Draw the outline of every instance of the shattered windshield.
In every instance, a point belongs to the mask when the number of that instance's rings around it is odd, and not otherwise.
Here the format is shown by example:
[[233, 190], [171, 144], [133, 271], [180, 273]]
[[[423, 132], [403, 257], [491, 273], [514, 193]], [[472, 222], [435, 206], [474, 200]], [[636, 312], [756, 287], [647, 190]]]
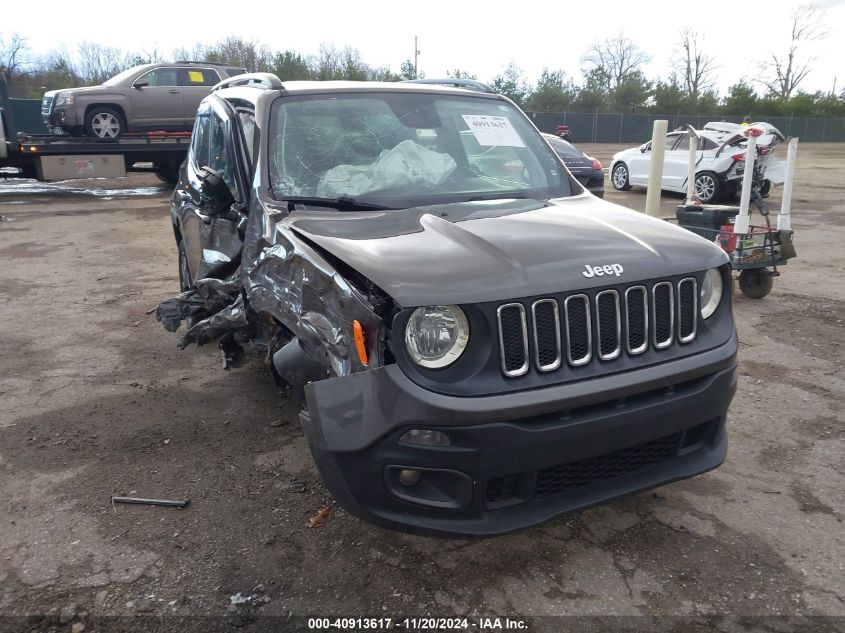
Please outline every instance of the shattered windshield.
[[544, 199], [571, 195], [569, 179], [535, 129], [514, 106], [497, 99], [458, 95], [396, 92], [376, 93], [327, 94], [286, 97], [276, 101], [271, 114], [269, 164], [272, 192], [277, 199], [306, 198], [331, 200], [344, 199], [399, 208], [454, 201], [516, 197]]

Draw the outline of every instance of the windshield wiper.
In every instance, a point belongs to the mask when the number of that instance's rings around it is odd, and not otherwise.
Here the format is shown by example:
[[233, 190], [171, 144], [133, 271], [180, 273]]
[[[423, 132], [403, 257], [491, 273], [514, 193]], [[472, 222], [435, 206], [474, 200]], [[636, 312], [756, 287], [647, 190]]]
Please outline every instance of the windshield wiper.
[[508, 192], [502, 192], [498, 193], [494, 193], [474, 196], [467, 199], [468, 202], [502, 199], [526, 199], [529, 197], [523, 194]]
[[341, 196], [337, 198], [306, 197], [300, 196], [294, 196], [292, 197], [286, 197], [284, 200], [290, 204], [303, 204], [309, 206], [317, 206], [333, 208], [339, 211], [357, 211], [380, 210], [390, 210], [394, 208], [389, 206], [364, 201], [360, 201], [348, 196]]

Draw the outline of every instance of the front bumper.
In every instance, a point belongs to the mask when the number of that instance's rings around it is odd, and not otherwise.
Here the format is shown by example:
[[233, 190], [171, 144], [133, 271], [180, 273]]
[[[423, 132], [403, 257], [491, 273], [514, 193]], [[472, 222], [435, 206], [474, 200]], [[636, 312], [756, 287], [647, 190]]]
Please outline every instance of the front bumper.
[[[395, 529], [457, 536], [498, 534], [544, 522], [560, 514], [578, 510], [713, 469], [724, 460], [727, 448], [725, 423], [728, 407], [736, 387], [736, 335], [728, 343], [699, 355], [602, 378], [498, 396], [454, 397], [427, 391], [409, 380], [395, 365], [313, 383], [305, 389], [309, 407], [302, 420], [316, 463], [326, 484], [340, 504], [359, 517]], [[410, 428], [436, 429], [451, 438], [448, 448], [401, 444], [399, 438]], [[403, 470], [420, 470], [422, 479], [411, 487], [402, 485], [399, 473]]]
[[43, 115], [42, 118], [47, 127], [58, 127], [67, 128], [82, 125], [78, 119], [76, 111], [73, 107], [67, 106], [56, 106], [47, 116]]

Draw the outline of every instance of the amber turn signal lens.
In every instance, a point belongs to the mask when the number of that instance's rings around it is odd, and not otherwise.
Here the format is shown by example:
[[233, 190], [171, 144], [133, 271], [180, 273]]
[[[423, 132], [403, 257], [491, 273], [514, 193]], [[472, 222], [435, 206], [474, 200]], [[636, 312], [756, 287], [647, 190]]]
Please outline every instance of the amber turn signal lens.
[[353, 320], [353, 326], [354, 338], [359, 359], [363, 366], [368, 366], [368, 357], [365, 344], [362, 326], [358, 320]]

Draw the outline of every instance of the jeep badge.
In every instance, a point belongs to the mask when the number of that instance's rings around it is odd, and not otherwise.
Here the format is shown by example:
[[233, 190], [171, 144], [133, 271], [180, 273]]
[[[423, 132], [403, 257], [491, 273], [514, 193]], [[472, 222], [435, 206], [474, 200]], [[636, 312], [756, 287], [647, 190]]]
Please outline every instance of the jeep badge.
[[591, 267], [588, 263], [585, 267], [586, 270], [582, 272], [583, 276], [590, 278], [597, 276], [611, 275], [612, 274], [618, 277], [622, 274], [624, 270], [621, 264], [616, 264]]

